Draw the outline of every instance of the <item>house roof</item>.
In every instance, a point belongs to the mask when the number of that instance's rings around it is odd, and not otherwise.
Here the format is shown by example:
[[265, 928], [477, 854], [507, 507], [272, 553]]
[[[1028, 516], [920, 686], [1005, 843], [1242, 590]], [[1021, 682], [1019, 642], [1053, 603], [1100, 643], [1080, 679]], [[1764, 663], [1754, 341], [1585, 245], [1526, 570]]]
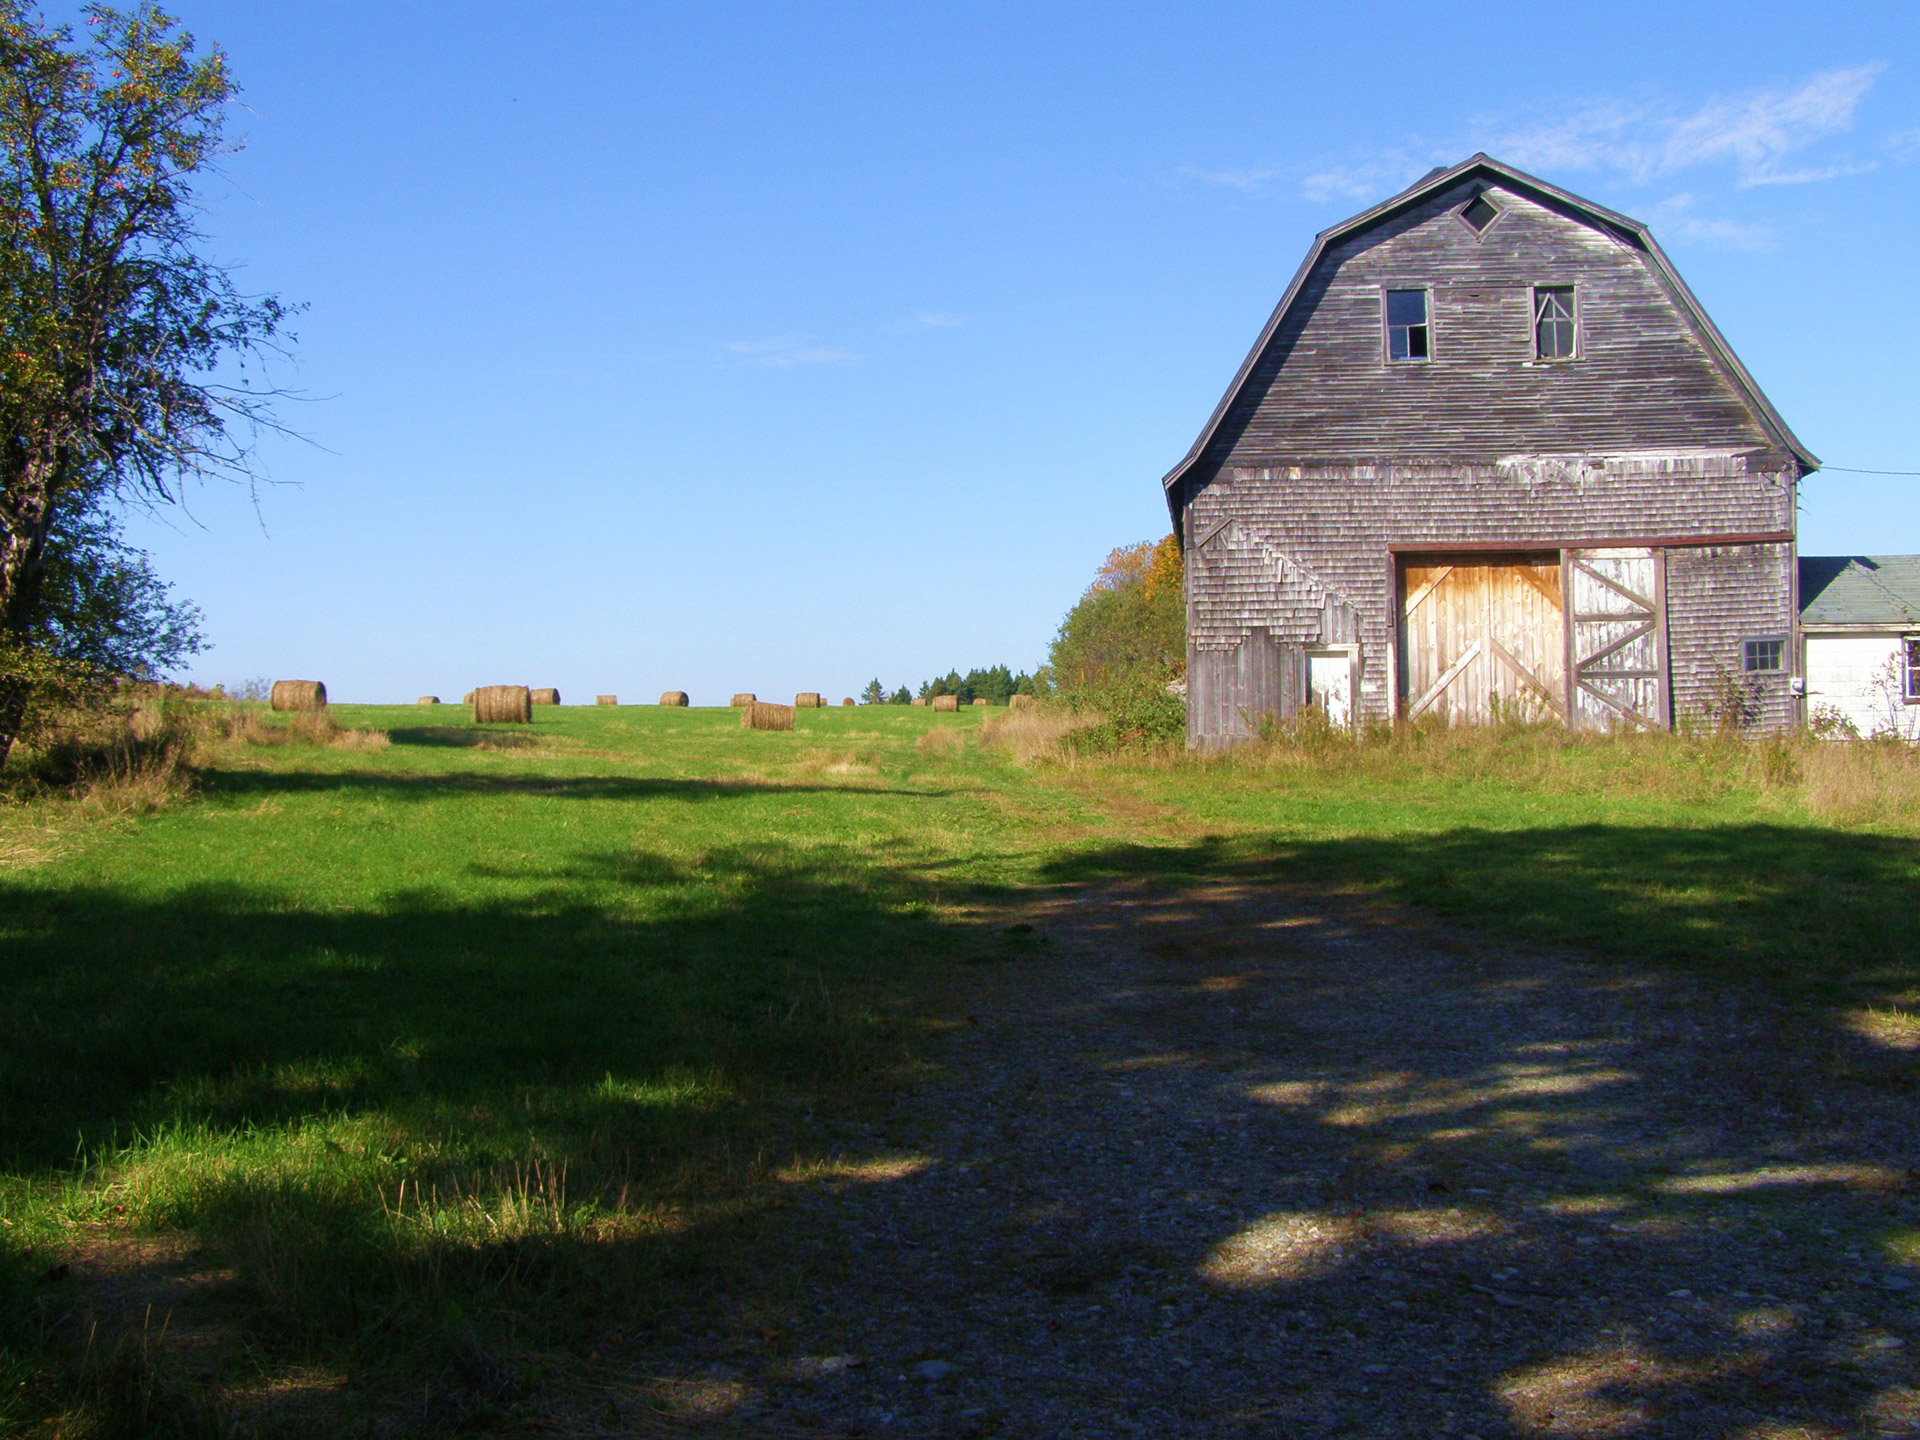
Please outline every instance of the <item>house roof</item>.
[[1317, 235], [1313, 245], [1215, 411], [1185, 457], [1162, 480], [1178, 526], [1177, 487], [1208, 450], [1226, 416], [1234, 409], [1258, 362], [1304, 289], [1307, 280], [1330, 247], [1420, 204], [1433, 194], [1481, 174], [1520, 191], [1529, 191], [1577, 211], [1642, 250], [1714, 360], [1751, 407], [1758, 421], [1776, 443], [1795, 457], [1803, 475], [1819, 468], [1820, 462], [1791, 432], [1643, 224], [1482, 154], [1478, 153], [1457, 165], [1435, 169], [1407, 189]]
[[1800, 613], [1804, 625], [1920, 626], [1920, 555], [1887, 556], [1802, 556], [1799, 560]]

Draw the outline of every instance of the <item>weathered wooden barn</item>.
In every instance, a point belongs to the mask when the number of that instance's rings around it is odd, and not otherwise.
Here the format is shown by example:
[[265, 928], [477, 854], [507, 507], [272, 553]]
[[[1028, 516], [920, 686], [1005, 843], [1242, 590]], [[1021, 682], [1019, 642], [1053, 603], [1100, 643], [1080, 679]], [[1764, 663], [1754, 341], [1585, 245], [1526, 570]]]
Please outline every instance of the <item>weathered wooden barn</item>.
[[1479, 154], [1320, 234], [1194, 447], [1163, 482], [1188, 569], [1189, 743], [1223, 745], [1314, 702], [1340, 723], [1434, 714], [1459, 723], [1511, 712], [1555, 716], [1576, 725], [1666, 728], [1738, 685], [1764, 726], [1795, 718], [1795, 487], [1818, 464], [1769, 403], [1643, 225]]

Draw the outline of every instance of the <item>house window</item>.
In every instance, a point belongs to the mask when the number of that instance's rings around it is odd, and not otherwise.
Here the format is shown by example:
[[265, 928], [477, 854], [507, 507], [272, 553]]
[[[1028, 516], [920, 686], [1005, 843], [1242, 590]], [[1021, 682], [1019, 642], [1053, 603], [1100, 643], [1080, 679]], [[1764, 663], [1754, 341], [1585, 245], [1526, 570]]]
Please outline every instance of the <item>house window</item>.
[[1902, 643], [1903, 696], [1906, 702], [1912, 704], [1920, 703], [1920, 638], [1905, 638]]
[[1748, 639], [1743, 642], [1743, 670], [1748, 673], [1777, 673], [1784, 669], [1785, 639], [1777, 637]]
[[1388, 290], [1385, 297], [1389, 360], [1426, 360], [1430, 357], [1427, 291], [1421, 289]]
[[1540, 359], [1569, 359], [1575, 355], [1575, 292], [1572, 286], [1535, 287], [1534, 302], [1536, 357]]

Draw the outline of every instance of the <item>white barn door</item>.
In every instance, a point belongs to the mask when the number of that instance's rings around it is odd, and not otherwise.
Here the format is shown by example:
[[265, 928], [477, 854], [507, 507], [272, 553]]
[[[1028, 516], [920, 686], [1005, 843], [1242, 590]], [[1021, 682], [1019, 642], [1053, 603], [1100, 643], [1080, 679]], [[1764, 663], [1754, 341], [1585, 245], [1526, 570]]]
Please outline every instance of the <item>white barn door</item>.
[[1622, 725], [1648, 729], [1669, 729], [1670, 717], [1663, 551], [1650, 549], [1590, 549], [1565, 552], [1572, 724], [1579, 728], [1607, 729]]

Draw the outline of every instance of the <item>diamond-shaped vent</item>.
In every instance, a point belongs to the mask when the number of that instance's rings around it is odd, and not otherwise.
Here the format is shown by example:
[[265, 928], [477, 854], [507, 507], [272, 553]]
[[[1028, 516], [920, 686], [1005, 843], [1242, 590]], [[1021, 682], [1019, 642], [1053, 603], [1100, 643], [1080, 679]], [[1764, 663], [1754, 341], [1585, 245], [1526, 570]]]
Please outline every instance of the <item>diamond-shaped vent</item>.
[[1501, 212], [1482, 194], [1475, 197], [1461, 212], [1462, 219], [1478, 233], [1484, 231]]

